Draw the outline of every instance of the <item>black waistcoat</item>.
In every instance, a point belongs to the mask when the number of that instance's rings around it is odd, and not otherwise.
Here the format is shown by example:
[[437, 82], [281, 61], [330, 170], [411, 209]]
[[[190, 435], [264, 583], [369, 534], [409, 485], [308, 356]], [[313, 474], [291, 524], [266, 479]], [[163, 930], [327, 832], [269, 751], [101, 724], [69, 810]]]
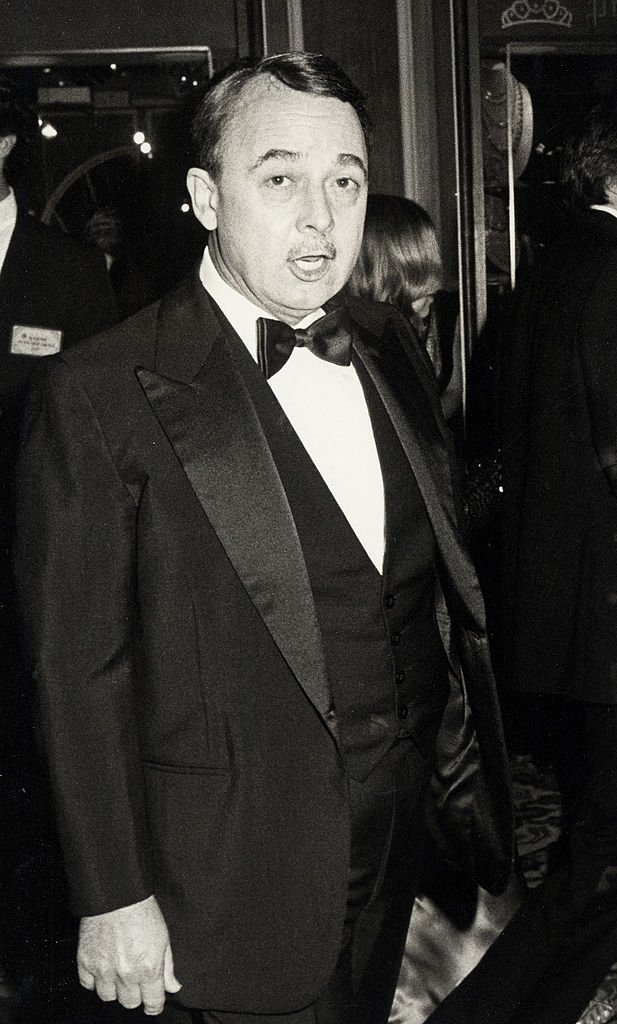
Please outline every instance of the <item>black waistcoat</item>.
[[354, 358], [369, 410], [384, 481], [386, 516], [386, 546], [382, 576], [375, 568], [250, 355], [235, 339], [233, 355], [250, 391], [289, 502], [307, 566], [323, 640], [325, 660], [338, 718], [348, 772], [353, 778], [364, 779], [393, 744], [410, 737], [429, 758], [448, 692], [446, 662], [434, 615], [434, 539], [419, 489], [385, 408], [361, 362]]

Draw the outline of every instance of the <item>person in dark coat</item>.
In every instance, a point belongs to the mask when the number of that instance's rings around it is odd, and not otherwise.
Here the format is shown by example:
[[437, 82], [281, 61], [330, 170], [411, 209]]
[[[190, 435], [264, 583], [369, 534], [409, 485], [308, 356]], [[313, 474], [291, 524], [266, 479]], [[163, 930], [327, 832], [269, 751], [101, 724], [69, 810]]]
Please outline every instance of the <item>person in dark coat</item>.
[[[33, 742], [29, 698], [29, 682], [20, 656], [17, 602], [13, 574], [14, 516], [14, 484], [20, 416], [32, 367], [51, 354], [67, 348], [118, 321], [115, 303], [103, 257], [63, 233], [39, 222], [15, 197], [20, 188], [11, 159], [37, 127], [36, 116], [22, 104], [13, 84], [0, 81], [0, 686], [0, 911], [11, 917], [8, 891], [14, 892], [17, 873], [27, 870], [33, 874], [46, 836], [46, 794], [42, 791]], [[16, 923], [0, 924], [0, 969], [12, 955], [5, 950], [9, 937], [15, 938]], [[38, 900], [37, 920], [46, 918], [42, 900]]]
[[27, 640], [39, 690], [38, 703], [75, 912], [81, 917], [78, 963], [81, 983], [104, 999], [159, 1014], [169, 993], [196, 1021], [242, 1024], [386, 1024], [415, 890], [415, 873], [431, 810], [439, 814], [442, 839], [487, 889], [500, 891], [511, 869], [512, 812], [505, 752], [478, 586], [461, 534], [449, 442], [430, 365], [412, 327], [391, 307], [338, 301], [360, 248], [367, 192], [367, 118], [364, 98], [336, 64], [322, 55], [293, 53], [242, 64], [222, 73], [205, 94], [194, 120], [199, 164], [188, 171], [194, 213], [210, 234], [201, 263], [175, 291], [102, 336], [51, 359], [31, 390], [20, 473], [20, 576]]
[[567, 235], [547, 248], [516, 295], [503, 368], [504, 546], [504, 597], [505, 666], [509, 666], [508, 683], [525, 698], [544, 706], [542, 757], [555, 765], [561, 785], [564, 810], [563, 839], [545, 884], [535, 890], [480, 964], [430, 1018], [431, 1024], [574, 1024], [617, 955], [617, 106], [612, 102], [595, 109], [563, 152], [563, 178], [577, 206]]
[[21, 151], [22, 163], [30, 137], [37, 127], [36, 115], [23, 104], [15, 87], [6, 81], [0, 81], [0, 412], [5, 433], [7, 417], [15, 421], [13, 413], [23, 394], [31, 369], [40, 357], [57, 352], [117, 322], [118, 317], [112, 288], [108, 279], [104, 257], [65, 233], [40, 222], [24, 204], [19, 180], [15, 180], [15, 156]]

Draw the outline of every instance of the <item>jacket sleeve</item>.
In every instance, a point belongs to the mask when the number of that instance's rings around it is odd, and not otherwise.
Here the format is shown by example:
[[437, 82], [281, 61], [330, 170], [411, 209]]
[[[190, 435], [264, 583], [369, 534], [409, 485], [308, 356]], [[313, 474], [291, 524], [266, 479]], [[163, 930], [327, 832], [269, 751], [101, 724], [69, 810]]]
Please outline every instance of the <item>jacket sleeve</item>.
[[58, 826], [71, 890], [73, 911], [79, 915], [97, 914], [142, 900], [152, 892], [147, 859], [148, 849], [135, 703], [137, 698], [137, 622], [135, 584], [135, 501], [119, 478], [87, 394], [63, 361], [51, 358], [34, 378], [25, 419], [18, 482], [18, 514], [17, 571], [27, 656], [34, 681], [38, 725], [52, 783]]

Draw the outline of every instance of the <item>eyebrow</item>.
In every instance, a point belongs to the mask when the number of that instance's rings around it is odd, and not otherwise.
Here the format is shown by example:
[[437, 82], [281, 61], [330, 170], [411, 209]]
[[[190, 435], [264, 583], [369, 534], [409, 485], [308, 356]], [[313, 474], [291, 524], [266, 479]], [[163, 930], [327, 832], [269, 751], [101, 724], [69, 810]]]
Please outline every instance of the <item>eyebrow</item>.
[[258, 168], [266, 162], [272, 160], [290, 160], [294, 161], [300, 159], [300, 152], [275, 148], [277, 149], [271, 149], [260, 155], [253, 166], [253, 170]]
[[[273, 148], [258, 157], [251, 169], [255, 170], [268, 161], [281, 160], [298, 161], [301, 157], [301, 153], [297, 151], [293, 151], [279, 148]], [[337, 166], [352, 166], [360, 169], [367, 179], [368, 173], [367, 168], [363, 160], [355, 154], [347, 153], [340, 153], [337, 157], [335, 162]]]
[[366, 177], [368, 177], [368, 170], [363, 160], [355, 154], [343, 153], [337, 157], [337, 164], [344, 166], [351, 166], [356, 167], [361, 170]]

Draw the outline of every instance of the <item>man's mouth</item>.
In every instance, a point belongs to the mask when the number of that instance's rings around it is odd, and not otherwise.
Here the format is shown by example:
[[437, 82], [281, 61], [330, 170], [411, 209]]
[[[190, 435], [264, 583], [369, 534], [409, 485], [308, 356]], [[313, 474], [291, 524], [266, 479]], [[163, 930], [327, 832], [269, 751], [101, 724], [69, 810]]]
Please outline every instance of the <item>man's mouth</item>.
[[325, 253], [311, 253], [292, 257], [289, 261], [291, 269], [295, 276], [307, 281], [318, 279], [323, 276], [329, 270], [329, 266], [334, 257]]
[[293, 262], [294, 262], [302, 266], [313, 267], [324, 265], [333, 258], [325, 253], [314, 253], [312, 254], [306, 254], [295, 258]]
[[335, 260], [337, 255], [335, 245], [327, 239], [318, 240], [311, 240], [316, 243], [316, 247], [309, 247], [310, 243], [303, 245], [299, 245], [290, 251], [288, 257], [289, 264], [293, 274], [301, 280], [308, 281], [318, 280], [328, 273], [331, 263]]

